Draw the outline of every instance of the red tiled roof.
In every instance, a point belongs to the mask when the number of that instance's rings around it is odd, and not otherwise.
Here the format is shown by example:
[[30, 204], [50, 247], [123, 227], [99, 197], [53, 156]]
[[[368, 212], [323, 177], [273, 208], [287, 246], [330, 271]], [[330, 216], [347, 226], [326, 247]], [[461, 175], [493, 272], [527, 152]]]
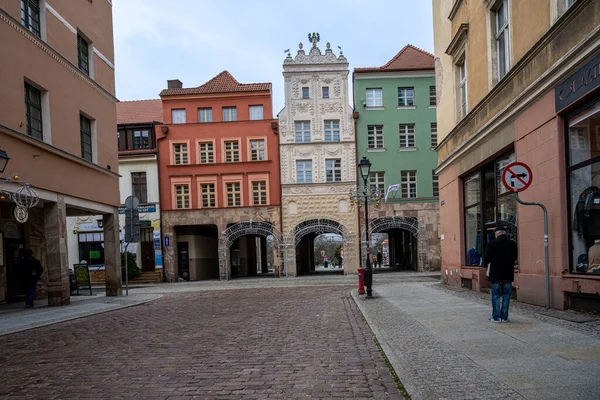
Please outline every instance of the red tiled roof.
[[242, 84], [237, 81], [229, 72], [225, 70], [201, 86], [194, 88], [187, 88], [165, 89], [161, 91], [160, 96], [182, 95], [191, 94], [210, 94], [225, 93], [242, 92], [265, 91], [271, 91], [271, 83], [260, 83]]
[[117, 108], [117, 124], [145, 123], [158, 122], [162, 122], [163, 112], [161, 99], [153, 99], [151, 100], [123, 101], [118, 102], [116, 106]]
[[434, 57], [432, 54], [427, 52], [412, 45], [406, 45], [399, 53], [383, 66], [379, 67], [363, 68], [355, 68], [354, 72], [369, 72], [392, 71], [423, 70], [434, 70]]

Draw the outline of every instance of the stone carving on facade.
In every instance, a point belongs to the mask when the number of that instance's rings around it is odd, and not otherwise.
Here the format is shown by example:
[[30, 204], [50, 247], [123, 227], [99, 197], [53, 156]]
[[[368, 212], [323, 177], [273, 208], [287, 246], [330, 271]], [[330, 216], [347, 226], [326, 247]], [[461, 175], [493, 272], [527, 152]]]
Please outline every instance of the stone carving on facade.
[[334, 83], [334, 88], [333, 92], [335, 97], [340, 97], [341, 93], [341, 87], [339, 81], [336, 80], [335, 85]]
[[435, 67], [435, 71], [436, 93], [436, 104], [439, 104], [440, 100], [441, 100], [443, 84], [443, 66], [439, 57], [436, 57], [434, 63]]
[[344, 108], [343, 105], [338, 102], [321, 102], [319, 106], [321, 114], [325, 114], [342, 113]]

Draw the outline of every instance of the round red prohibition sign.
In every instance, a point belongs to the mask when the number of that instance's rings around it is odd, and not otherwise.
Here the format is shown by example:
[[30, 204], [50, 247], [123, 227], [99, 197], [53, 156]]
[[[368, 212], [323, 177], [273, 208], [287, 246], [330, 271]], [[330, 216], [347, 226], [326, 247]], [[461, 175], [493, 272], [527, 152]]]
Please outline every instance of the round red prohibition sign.
[[516, 193], [521, 192], [525, 190], [531, 185], [532, 181], [532, 172], [530, 168], [526, 164], [519, 162], [513, 162], [506, 166], [503, 171], [502, 176], [502, 181], [505, 187], [510, 191]]

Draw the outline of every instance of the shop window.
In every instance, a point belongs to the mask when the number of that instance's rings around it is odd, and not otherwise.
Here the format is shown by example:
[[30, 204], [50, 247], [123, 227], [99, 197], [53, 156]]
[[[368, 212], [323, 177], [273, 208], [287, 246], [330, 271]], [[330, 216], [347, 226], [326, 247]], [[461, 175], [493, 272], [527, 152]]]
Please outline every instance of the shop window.
[[568, 135], [569, 185], [571, 227], [572, 271], [579, 273], [600, 274], [600, 101], [584, 110], [576, 114], [566, 118], [566, 131]]
[[464, 179], [464, 205], [465, 209], [464, 216], [466, 256], [465, 264], [472, 266], [482, 266], [482, 257], [488, 244], [494, 237], [494, 231], [498, 229], [505, 230], [510, 239], [517, 241], [517, 225], [516, 202], [514, 195], [502, 185], [502, 172], [507, 165], [515, 160], [513, 151], [486, 165], [482, 168]]
[[104, 265], [104, 232], [88, 232], [86, 233], [79, 233], [79, 262], [84, 260], [90, 265]]

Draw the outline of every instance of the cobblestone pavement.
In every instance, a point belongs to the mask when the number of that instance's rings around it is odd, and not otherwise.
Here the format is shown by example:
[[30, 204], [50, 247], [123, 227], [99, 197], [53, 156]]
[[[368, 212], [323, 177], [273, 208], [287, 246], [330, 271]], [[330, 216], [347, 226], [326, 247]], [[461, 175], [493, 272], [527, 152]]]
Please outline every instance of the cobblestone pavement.
[[349, 287], [331, 286], [225, 291], [199, 291], [183, 293], [167, 293], [161, 298], [145, 304], [0, 337], [0, 398], [21, 399], [39, 398], [50, 399], [123, 398], [172, 399], [190, 396], [203, 399], [332, 398], [398, 399], [402, 398], [381, 356], [370, 331], [349, 294]]

